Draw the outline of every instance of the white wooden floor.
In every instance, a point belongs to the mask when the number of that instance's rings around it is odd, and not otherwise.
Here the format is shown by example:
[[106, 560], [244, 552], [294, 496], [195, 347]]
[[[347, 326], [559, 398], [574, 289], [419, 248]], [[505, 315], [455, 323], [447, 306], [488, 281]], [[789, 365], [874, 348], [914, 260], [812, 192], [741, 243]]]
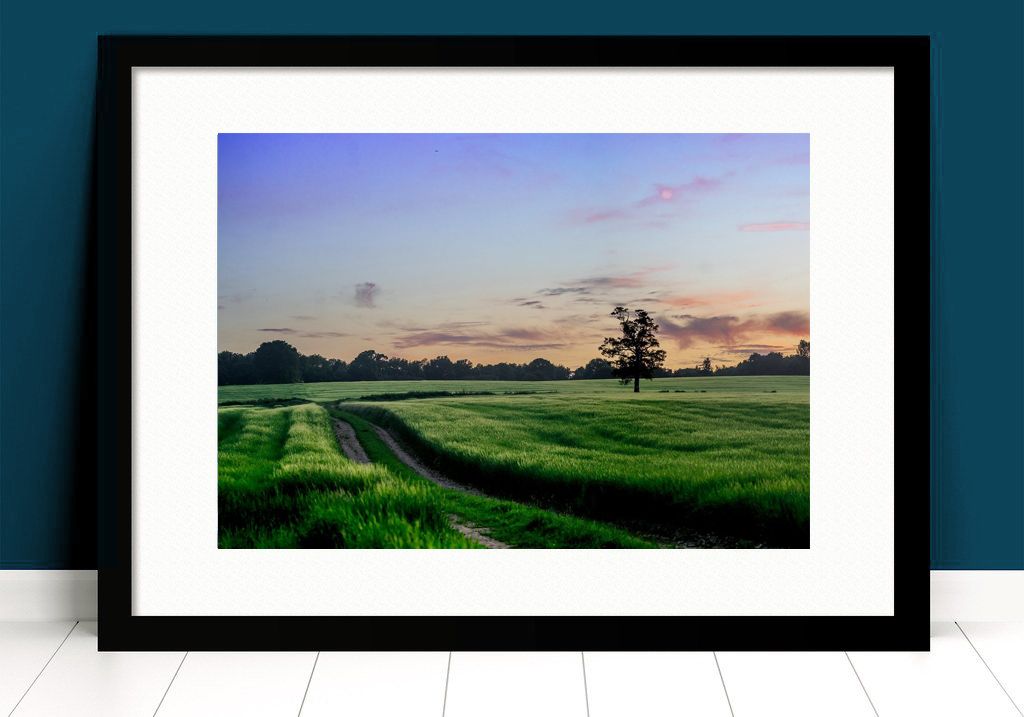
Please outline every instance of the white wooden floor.
[[147, 653], [97, 653], [95, 622], [41, 623], [0, 623], [0, 711], [23, 717], [76, 715], [165, 717], [291, 715], [418, 717], [651, 717], [695, 715], [711, 717], [783, 716], [788, 717], [954, 716], [977, 717], [1024, 715], [1024, 623], [934, 623], [931, 653]]

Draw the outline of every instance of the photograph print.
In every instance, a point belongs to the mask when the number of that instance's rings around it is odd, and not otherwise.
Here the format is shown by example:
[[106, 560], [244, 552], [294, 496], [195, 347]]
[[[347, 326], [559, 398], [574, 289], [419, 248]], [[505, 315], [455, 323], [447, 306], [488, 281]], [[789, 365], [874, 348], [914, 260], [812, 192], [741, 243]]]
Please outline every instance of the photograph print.
[[218, 547], [223, 549], [522, 548], [807, 549], [810, 520], [809, 134], [220, 134], [218, 138]]

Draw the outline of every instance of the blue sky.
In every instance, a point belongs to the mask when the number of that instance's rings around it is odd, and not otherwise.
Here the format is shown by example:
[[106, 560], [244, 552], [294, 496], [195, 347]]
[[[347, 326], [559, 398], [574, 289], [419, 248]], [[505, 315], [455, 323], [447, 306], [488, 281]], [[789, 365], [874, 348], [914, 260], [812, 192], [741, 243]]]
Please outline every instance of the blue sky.
[[609, 313], [618, 304], [650, 310], [659, 320], [670, 367], [693, 365], [706, 355], [723, 364], [735, 363], [752, 350], [791, 352], [800, 338], [809, 338], [809, 136], [804, 134], [720, 135], [588, 134], [223, 134], [219, 136], [218, 231], [219, 350], [249, 352], [265, 340], [284, 339], [302, 351], [349, 360], [365, 348], [413, 359], [444, 354], [477, 362], [527, 361], [540, 356], [575, 368], [596, 356], [602, 338], [616, 331]]

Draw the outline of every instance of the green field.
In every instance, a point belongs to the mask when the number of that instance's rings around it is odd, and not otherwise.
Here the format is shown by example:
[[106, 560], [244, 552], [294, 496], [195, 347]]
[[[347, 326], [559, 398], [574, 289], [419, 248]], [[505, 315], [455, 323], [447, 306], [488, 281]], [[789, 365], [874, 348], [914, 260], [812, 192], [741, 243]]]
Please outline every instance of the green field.
[[676, 398], [662, 392], [685, 391], [693, 395], [703, 391], [710, 395], [694, 395], [690, 399], [754, 398], [759, 402], [774, 400], [808, 402], [809, 377], [805, 376], [720, 376], [704, 378], [660, 378], [653, 381], [643, 381], [640, 396], [633, 396], [631, 386], [624, 386], [614, 379], [577, 381], [484, 381], [464, 380], [442, 381], [390, 381], [303, 383], [234, 386], [218, 387], [218, 403], [249, 402], [264, 399], [286, 399], [299, 398], [314, 402], [353, 400], [361, 397], [418, 392], [446, 391], [453, 393], [475, 392], [510, 393], [537, 392], [567, 396], [580, 395], [637, 400]]
[[[220, 387], [220, 547], [480, 547], [454, 525], [472, 525], [509, 547], [807, 547], [809, 515], [809, 386], [808, 377], [713, 377], [660, 379], [645, 383], [639, 395], [613, 381], [501, 382], [467, 381], [363, 382]], [[368, 424], [386, 428], [425, 463], [476, 493], [438, 486], [404, 465]], [[355, 464], [341, 454], [332, 429], [333, 418], [351, 423], [372, 465]]]

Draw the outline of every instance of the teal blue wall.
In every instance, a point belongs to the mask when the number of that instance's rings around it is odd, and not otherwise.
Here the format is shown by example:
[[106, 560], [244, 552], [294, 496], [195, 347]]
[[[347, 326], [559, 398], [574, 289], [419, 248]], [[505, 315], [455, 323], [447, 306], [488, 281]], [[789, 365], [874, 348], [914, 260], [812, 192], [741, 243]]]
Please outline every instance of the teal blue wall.
[[[934, 38], [938, 129], [935, 170], [938, 198], [933, 296], [935, 439], [932, 485], [932, 560], [934, 568], [1024, 568], [1024, 389], [1021, 357], [1024, 314], [1022, 231], [1022, 67], [1022, 3], [1013, 0], [941, 6], [932, 0], [863, 0], [848, 3], [763, 1], [618, 3], [604, 2], [431, 3], [406, 1], [375, 3], [180, 0], [170, 3], [111, 0], [36, 2], [9, 0], [0, 9], [0, 123], [2, 160], [0, 222], [0, 567], [94, 568], [94, 479], [90, 477], [90, 447], [79, 429], [92, 421], [90, 386], [80, 367], [90, 349], [86, 303], [91, 148], [96, 67], [96, 36], [104, 33], [219, 34], [929, 34]], [[928, 347], [901, 344], [898, 373], [924, 370]], [[924, 471], [927, 457], [903, 457], [900, 470]], [[923, 267], [928, 246], [900, 248], [918, 252]], [[925, 316], [901, 316], [901, 322], [926, 321]]]

